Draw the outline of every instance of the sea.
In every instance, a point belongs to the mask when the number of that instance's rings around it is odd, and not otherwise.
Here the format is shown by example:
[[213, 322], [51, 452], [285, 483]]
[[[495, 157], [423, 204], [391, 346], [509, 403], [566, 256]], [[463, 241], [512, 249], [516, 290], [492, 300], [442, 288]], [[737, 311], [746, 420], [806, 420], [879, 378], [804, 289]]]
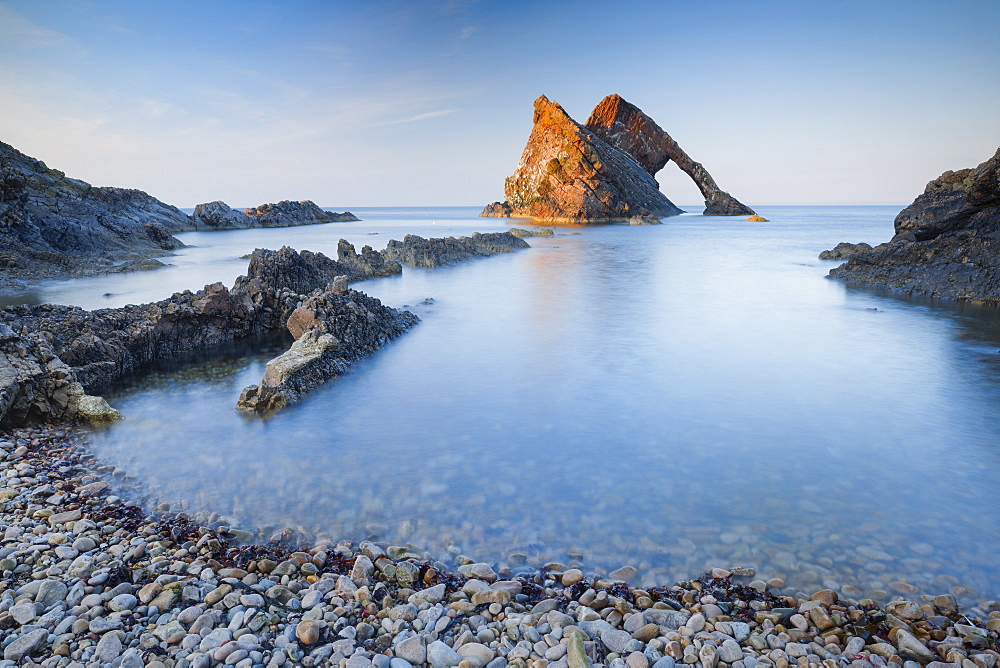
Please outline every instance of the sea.
[[[94, 436], [96, 455], [133, 477], [118, 493], [149, 507], [170, 508], [253, 531], [262, 539], [290, 527], [297, 535], [403, 544], [443, 562], [486, 561], [511, 572], [574, 565], [596, 574], [634, 565], [638, 585], [670, 584], [715, 567], [743, 566], [786, 594], [830, 587], [859, 598], [951, 593], [969, 603], [1000, 596], [1000, 309], [856, 288], [826, 277], [834, 263], [816, 257], [839, 242], [886, 242], [899, 206], [761, 206], [766, 223], [685, 213], [656, 226], [616, 225], [556, 227], [554, 237], [528, 239], [531, 249], [434, 269], [405, 267], [401, 276], [371, 280], [351, 286], [422, 318], [416, 327], [295, 405], [268, 419], [245, 417], [234, 406], [242, 388], [260, 381], [266, 362], [289, 343], [279, 340], [207, 351], [152, 368], [103, 394], [127, 418]], [[170, 266], [155, 271], [46, 283], [22, 300], [103, 308], [156, 300], [218, 281], [232, 286], [254, 248], [287, 246], [335, 255], [338, 239], [379, 249], [406, 234], [436, 237], [498, 231], [526, 221], [479, 218], [474, 207], [352, 208], [362, 221], [290, 228], [179, 234], [187, 247], [164, 259]]]

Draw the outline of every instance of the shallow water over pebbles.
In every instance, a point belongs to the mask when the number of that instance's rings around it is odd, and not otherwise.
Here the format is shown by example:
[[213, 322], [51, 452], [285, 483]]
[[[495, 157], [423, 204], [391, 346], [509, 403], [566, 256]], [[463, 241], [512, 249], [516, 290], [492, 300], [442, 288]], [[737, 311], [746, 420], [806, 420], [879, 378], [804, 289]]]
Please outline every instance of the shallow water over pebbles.
[[[217, 357], [157, 373], [106, 395], [129, 419], [98, 436], [99, 455], [135, 475], [150, 499], [229, 518], [244, 528], [294, 526], [353, 539], [375, 532], [392, 543], [410, 542], [441, 556], [458, 553], [519, 568], [555, 561], [604, 572], [626, 564], [638, 567], [645, 584], [690, 577], [708, 566], [747, 565], [805, 591], [825, 586], [878, 597], [949, 591], [979, 599], [1000, 597], [1000, 516], [1000, 323], [996, 310], [938, 304], [857, 290], [823, 278], [833, 263], [816, 260], [817, 253], [843, 240], [876, 243], [889, 237], [896, 207], [763, 207], [768, 224], [686, 215], [654, 227], [560, 228], [552, 239], [530, 239], [532, 250], [434, 270], [404, 269], [404, 276], [356, 285], [392, 306], [414, 305], [422, 324], [346, 375], [269, 421], [243, 419], [233, 408], [240, 389], [259, 380], [270, 352], [224, 360]], [[408, 232], [437, 236], [503, 229], [503, 221], [476, 219], [474, 209], [357, 210], [363, 222], [306, 228], [184, 235], [199, 247], [180, 252], [169, 270], [50, 286], [38, 298], [94, 306], [162, 298], [174, 290], [233, 279], [246, 265], [238, 257], [258, 245], [333, 252], [339, 236], [378, 247]]]

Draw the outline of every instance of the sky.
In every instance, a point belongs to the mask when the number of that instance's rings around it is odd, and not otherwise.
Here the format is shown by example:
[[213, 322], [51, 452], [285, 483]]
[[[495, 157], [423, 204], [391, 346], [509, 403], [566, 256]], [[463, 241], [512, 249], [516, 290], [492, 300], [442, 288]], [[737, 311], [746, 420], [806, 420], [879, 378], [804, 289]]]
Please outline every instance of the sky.
[[[546, 2], [513, 0], [257, 1], [0, 0], [0, 140], [74, 177], [99, 185], [139, 188], [180, 208], [218, 199], [239, 207], [287, 199], [311, 199], [325, 207], [479, 205], [503, 198], [503, 181], [515, 168], [531, 128], [533, 99], [543, 94], [560, 104], [580, 123], [607, 94], [618, 93], [651, 116], [728, 191], [747, 204], [907, 204], [940, 172], [981, 164], [1000, 147], [1000, 0], [794, 0], [679, 0]], [[657, 176], [665, 195], [680, 205], [701, 203], [696, 187], [670, 163]]]

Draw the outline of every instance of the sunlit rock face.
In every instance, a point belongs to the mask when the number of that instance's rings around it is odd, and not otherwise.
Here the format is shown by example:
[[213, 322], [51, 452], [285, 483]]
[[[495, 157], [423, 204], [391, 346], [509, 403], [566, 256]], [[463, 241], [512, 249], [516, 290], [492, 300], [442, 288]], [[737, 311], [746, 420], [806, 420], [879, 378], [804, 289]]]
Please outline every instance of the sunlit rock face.
[[[662, 194], [655, 179], [629, 155], [611, 146], [591, 131], [577, 123], [557, 104], [541, 95], [534, 103], [534, 126], [515, 173], [505, 181], [506, 203], [511, 216], [574, 223], [625, 221], [635, 215], [672, 216], [682, 212]], [[506, 207], [491, 205], [490, 211], [505, 211]]]
[[624, 221], [637, 217], [666, 217], [682, 212], [660, 192], [654, 176], [671, 159], [697, 184], [705, 199], [707, 215], [753, 215], [754, 211], [720, 189], [706, 169], [687, 155], [665, 131], [638, 108], [617, 95], [609, 95], [598, 104], [585, 125], [578, 124], [557, 104], [542, 96], [535, 101], [534, 126], [517, 169], [505, 184], [506, 201], [492, 203], [483, 210], [482, 216], [504, 216], [579, 223]]

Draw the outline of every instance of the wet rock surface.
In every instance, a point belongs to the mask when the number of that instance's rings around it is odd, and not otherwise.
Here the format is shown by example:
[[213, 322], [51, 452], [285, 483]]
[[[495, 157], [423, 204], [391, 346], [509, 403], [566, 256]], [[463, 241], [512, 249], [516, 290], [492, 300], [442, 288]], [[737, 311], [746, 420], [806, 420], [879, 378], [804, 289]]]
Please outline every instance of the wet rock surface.
[[530, 247], [520, 236], [509, 231], [500, 233], [475, 233], [470, 237], [454, 237], [426, 239], [417, 235], [406, 235], [402, 241], [390, 240], [386, 248], [382, 253], [387, 258], [412, 266], [431, 268], [479, 257], [484, 257], [511, 252]]
[[246, 412], [269, 413], [294, 403], [310, 390], [349, 369], [352, 361], [374, 352], [418, 322], [418, 318], [410, 312], [387, 308], [379, 300], [356, 291], [332, 285], [316, 291], [291, 313], [287, 321], [287, 327], [296, 340], [286, 352], [268, 362], [262, 382], [243, 389], [236, 407]]
[[[247, 275], [238, 278], [232, 292], [219, 282], [196, 292], [185, 291], [155, 303], [89, 311], [76, 307], [43, 304], [12, 306], [0, 311], [0, 360], [0, 425], [17, 425], [40, 421], [86, 418], [96, 421], [114, 419], [114, 410], [88, 395], [155, 362], [192, 350], [200, 350], [284, 329], [293, 311], [311, 296], [319, 299], [326, 289], [343, 291], [348, 279], [343, 277], [337, 289], [332, 285], [340, 271], [347, 271], [351, 279], [366, 278], [377, 272], [399, 270], [399, 266], [366, 249], [374, 264], [368, 264], [345, 242], [341, 243], [342, 264], [317, 253], [298, 253], [286, 247], [278, 251], [259, 249], [253, 253]], [[395, 323], [400, 318], [396, 312], [357, 292], [355, 302], [330, 317], [345, 316], [345, 328], [362, 316], [371, 325], [375, 340], [386, 341], [379, 317]], [[344, 335], [340, 365], [363, 354], [374, 348], [371, 340], [331, 325], [331, 330]]]
[[889, 243], [880, 245], [869, 252], [852, 254], [846, 263], [830, 271], [830, 276], [859, 285], [953, 299], [1000, 303], [1000, 148], [994, 156], [974, 169], [946, 172], [928, 184], [924, 192], [909, 206], [898, 214], [894, 222], [895, 235]]
[[5, 665], [238, 666], [323, 665], [367, 667], [446, 666], [578, 666], [630, 668], [684, 664], [741, 668], [763, 666], [943, 666], [995, 668], [999, 655], [1000, 602], [984, 600], [974, 607], [957, 606], [951, 596], [899, 598], [884, 605], [844, 596], [830, 589], [781, 596], [748, 569], [713, 569], [695, 580], [640, 588], [597, 574], [552, 563], [541, 569], [516, 570], [454, 556], [457, 567], [441, 562], [415, 545], [343, 540], [326, 534], [306, 538], [287, 528], [251, 545], [254, 533], [208, 516], [190, 517], [163, 509], [152, 512], [124, 504], [102, 478], [128, 483], [128, 473], [94, 461], [82, 431], [49, 427], [0, 432], [0, 600], [0, 645]]
[[857, 243], [842, 242], [837, 244], [835, 248], [822, 251], [817, 258], [826, 260], [847, 259], [852, 256], [858, 254], [872, 251], [873, 247], [869, 244], [863, 242]]

